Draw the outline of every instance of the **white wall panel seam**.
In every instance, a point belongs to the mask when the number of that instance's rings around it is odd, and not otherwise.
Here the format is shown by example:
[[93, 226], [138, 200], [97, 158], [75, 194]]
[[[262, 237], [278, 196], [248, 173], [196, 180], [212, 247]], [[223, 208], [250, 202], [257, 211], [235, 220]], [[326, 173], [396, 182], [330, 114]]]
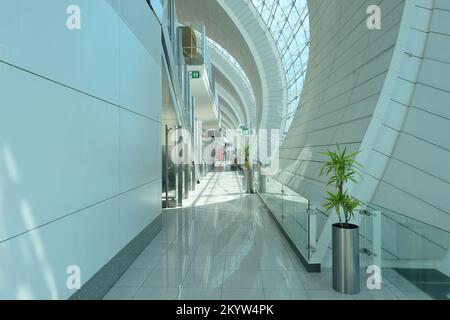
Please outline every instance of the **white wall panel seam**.
[[69, 217], [80, 213], [94, 207], [98, 205], [117, 198], [121, 196], [130, 192], [151, 184], [156, 181], [163, 179], [161, 178], [157, 178], [143, 184], [129, 189], [112, 196], [105, 199], [100, 200], [75, 211], [63, 215], [55, 219], [48, 221], [37, 226], [14, 235], [8, 237], [4, 239], [0, 239], [0, 244], [4, 243], [18, 237], [30, 232], [51, 224], [58, 221], [65, 219]]
[[94, 99], [104, 102], [112, 106], [134, 114], [152, 121], [156, 123], [161, 123], [161, 121], [147, 116], [117, 104], [81, 90], [70, 86], [52, 79], [46, 77], [25, 69], [19, 66], [17, 66], [2, 60], [0, 60], [0, 64], [1, 63], [32, 75], [61, 86], [87, 96]]

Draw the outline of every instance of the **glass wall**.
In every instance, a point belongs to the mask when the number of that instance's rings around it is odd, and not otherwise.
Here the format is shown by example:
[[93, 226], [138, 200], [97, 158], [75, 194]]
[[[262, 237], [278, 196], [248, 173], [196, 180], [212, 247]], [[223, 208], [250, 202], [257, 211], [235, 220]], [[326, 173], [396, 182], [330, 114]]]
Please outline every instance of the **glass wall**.
[[281, 128], [285, 133], [289, 130], [299, 103], [299, 98], [302, 90], [306, 72], [309, 54], [309, 17], [308, 13], [307, 0], [251, 0], [259, 14], [266, 24], [271, 33], [276, 44], [283, 62], [287, 79], [288, 101], [285, 116], [285, 128]]

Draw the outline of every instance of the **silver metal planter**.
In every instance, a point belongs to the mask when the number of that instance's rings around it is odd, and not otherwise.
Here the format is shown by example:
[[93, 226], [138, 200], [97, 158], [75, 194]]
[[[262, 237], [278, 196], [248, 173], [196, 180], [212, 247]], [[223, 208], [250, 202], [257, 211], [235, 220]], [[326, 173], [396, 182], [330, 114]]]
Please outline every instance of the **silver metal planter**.
[[360, 278], [359, 245], [359, 227], [350, 223], [347, 228], [342, 227], [341, 223], [337, 223], [332, 225], [332, 256], [333, 288], [337, 291], [346, 294], [356, 294], [360, 292]]
[[245, 188], [247, 194], [248, 193], [252, 193], [254, 192], [253, 187], [253, 170], [251, 169], [244, 169]]

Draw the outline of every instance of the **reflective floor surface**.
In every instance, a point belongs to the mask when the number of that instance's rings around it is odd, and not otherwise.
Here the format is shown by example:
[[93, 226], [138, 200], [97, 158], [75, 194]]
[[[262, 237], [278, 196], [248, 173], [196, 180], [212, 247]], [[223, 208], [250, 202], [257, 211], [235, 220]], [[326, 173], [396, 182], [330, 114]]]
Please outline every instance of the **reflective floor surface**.
[[154, 300], [165, 299], [196, 300], [293, 299], [297, 300], [312, 299], [431, 299], [392, 269], [383, 270], [384, 280], [382, 290], [368, 290], [365, 285], [366, 274], [362, 275], [362, 292], [356, 295], [342, 295], [332, 289], [331, 271], [327, 268], [316, 274], [306, 272], [297, 256], [278, 229], [257, 195], [242, 195], [242, 177], [235, 172], [212, 173], [197, 189], [197, 193], [192, 193], [190, 207], [167, 210], [163, 212], [163, 229], [123, 275], [105, 297], [105, 299], [123, 299]]

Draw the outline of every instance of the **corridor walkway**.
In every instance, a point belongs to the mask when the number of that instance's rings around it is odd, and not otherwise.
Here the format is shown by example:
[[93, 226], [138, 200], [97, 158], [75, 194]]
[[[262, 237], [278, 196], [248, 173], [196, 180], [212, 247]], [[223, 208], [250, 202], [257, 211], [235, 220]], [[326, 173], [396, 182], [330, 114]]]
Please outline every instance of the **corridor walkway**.
[[196, 207], [222, 203], [223, 202], [239, 199], [243, 197], [242, 177], [236, 172], [210, 172], [206, 177], [201, 180], [201, 184], [196, 186], [195, 192], [190, 190], [188, 199], [183, 200], [183, 207], [191, 207], [196, 206]]
[[[136, 260], [105, 297], [105, 299], [171, 299], [194, 300], [221, 299], [225, 300], [242, 299], [399, 299], [415, 298], [413, 295], [408, 296], [386, 280], [382, 291], [370, 291], [366, 289], [356, 296], [342, 295], [332, 290], [330, 270], [325, 269], [319, 274], [307, 273], [263, 206], [257, 195], [242, 195], [242, 177], [234, 172], [210, 173], [191, 197], [191, 206], [179, 209], [165, 210], [163, 214], [163, 229], [160, 233]], [[365, 277], [362, 277], [363, 286], [365, 288]], [[410, 292], [418, 292], [413, 287]]]

